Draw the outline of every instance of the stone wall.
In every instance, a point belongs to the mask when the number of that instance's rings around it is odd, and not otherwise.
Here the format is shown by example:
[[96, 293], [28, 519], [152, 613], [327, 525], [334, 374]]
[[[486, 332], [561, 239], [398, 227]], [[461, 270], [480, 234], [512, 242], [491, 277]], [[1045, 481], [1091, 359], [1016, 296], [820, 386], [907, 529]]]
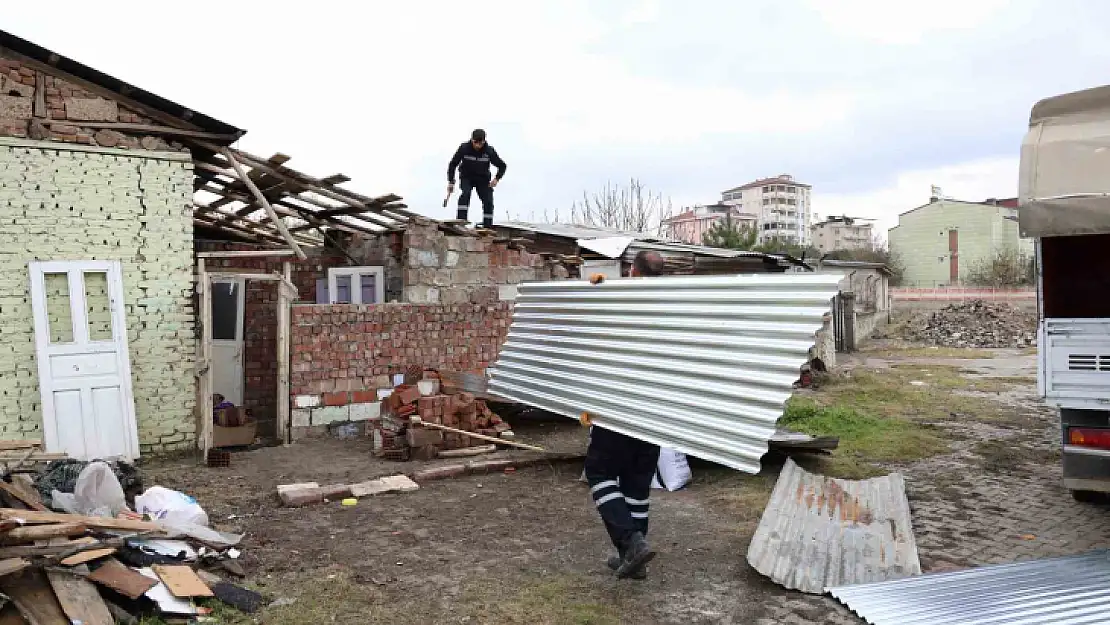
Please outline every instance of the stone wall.
[[393, 388], [391, 377], [413, 367], [459, 371], [483, 370], [493, 362], [507, 334], [513, 305], [507, 301], [483, 304], [389, 304], [369, 306], [335, 305], [294, 305], [292, 314], [291, 383], [294, 434], [300, 436], [309, 427], [318, 428], [339, 422], [372, 418], [378, 413], [377, 391]]
[[425, 220], [420, 220], [406, 228], [404, 236], [404, 299], [408, 303], [481, 304], [515, 299], [515, 285], [530, 281], [544, 281], [567, 278], [566, 269], [556, 261], [526, 251], [513, 249], [505, 242], [497, 242], [490, 237], [448, 235], [440, 231], [436, 225]]
[[112, 99], [103, 98], [67, 81], [33, 69], [16, 60], [5, 58], [0, 54], [0, 136], [47, 140], [96, 146], [161, 151], [184, 151], [184, 146], [158, 136], [93, 126], [100, 123], [154, 124], [151, 120]]
[[[41, 438], [42, 420], [27, 262], [34, 260], [121, 260], [125, 305], [139, 439], [143, 451], [193, 448], [195, 437], [195, 357], [193, 291], [192, 164], [188, 154], [129, 151], [0, 137], [0, 438]], [[94, 309], [105, 307], [95, 291], [89, 301]]]

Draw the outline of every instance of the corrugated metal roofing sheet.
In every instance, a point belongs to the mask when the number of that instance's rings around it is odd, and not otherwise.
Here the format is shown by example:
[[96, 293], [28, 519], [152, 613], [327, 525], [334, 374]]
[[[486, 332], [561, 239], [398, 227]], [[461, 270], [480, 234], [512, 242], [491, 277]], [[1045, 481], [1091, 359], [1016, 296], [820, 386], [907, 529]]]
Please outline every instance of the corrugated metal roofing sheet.
[[523, 284], [519, 290], [509, 335], [491, 372], [490, 392], [572, 418], [589, 412], [594, 424], [755, 474], [784, 407], [837, 291], [838, 275], [762, 275], [635, 278], [611, 280], [595, 286], [584, 280]]
[[920, 566], [903, 477], [896, 473], [882, 477], [856, 481], [831, 478], [806, 472], [788, 458], [749, 547], [747, 558], [753, 568], [787, 588], [820, 595], [829, 586], [880, 581], [921, 574]]
[[877, 583], [831, 588], [827, 591], [872, 625], [949, 625], [970, 623], [1041, 624], [1071, 624], [1110, 623], [1110, 551], [1100, 550], [1083, 555], [990, 566], [967, 570], [926, 575], [913, 578]]

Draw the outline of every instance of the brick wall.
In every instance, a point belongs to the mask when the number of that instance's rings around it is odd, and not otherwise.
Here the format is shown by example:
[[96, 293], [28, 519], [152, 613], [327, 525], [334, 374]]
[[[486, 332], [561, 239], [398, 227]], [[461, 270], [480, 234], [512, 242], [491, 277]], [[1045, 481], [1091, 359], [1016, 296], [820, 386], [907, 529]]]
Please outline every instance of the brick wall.
[[[98, 146], [161, 151], [185, 151], [184, 146], [158, 136], [91, 127], [86, 124], [101, 122], [113, 122], [150, 124], [154, 122], [112, 99], [102, 98], [73, 84], [45, 73], [38, 72], [17, 61], [0, 56], [0, 136], [49, 140]], [[43, 90], [42, 98], [36, 98], [36, 91], [39, 87]]]
[[540, 255], [514, 249], [504, 242], [496, 242], [490, 237], [445, 235], [433, 222], [419, 220], [408, 226], [404, 234], [404, 301], [412, 303], [431, 303], [454, 304], [470, 303], [483, 304], [515, 298], [515, 286], [523, 282], [567, 278], [566, 270], [561, 264]]
[[390, 377], [412, 367], [458, 371], [482, 370], [493, 362], [507, 334], [513, 305], [508, 301], [486, 304], [389, 304], [374, 306], [294, 305], [292, 315], [291, 382], [294, 427], [319, 426], [341, 421], [373, 418], [380, 410], [376, 403], [376, 391], [394, 388]]
[[[125, 306], [139, 438], [143, 451], [193, 448], [195, 437], [195, 362], [191, 204], [193, 172], [188, 154], [125, 151], [0, 137], [0, 391], [0, 438], [40, 438], [42, 421], [27, 263], [32, 260], [118, 260], [122, 263]], [[103, 309], [96, 301], [100, 289], [93, 289], [90, 305]]]

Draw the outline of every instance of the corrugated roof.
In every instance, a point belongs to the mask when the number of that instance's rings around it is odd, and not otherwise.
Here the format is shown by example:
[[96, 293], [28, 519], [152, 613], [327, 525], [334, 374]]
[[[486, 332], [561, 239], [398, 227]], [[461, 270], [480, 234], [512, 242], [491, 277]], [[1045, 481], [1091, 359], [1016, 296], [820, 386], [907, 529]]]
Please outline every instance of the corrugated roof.
[[515, 221], [497, 222], [496, 227], [528, 231], [554, 236], [575, 239], [583, 239], [604, 238], [616, 236], [629, 236], [639, 240], [662, 241], [658, 236], [647, 233], [630, 231], [624, 231], [616, 229], [593, 226], [553, 223], [532, 223]]
[[921, 569], [910, 519], [910, 513], [903, 477], [897, 473], [866, 480], [842, 480], [808, 473], [788, 458], [749, 547], [747, 558], [752, 567], [784, 587], [819, 595], [831, 586], [879, 581], [921, 574]]
[[527, 283], [520, 287], [508, 338], [491, 373], [490, 390], [499, 395], [572, 418], [588, 412], [595, 424], [750, 473], [756, 473], [779, 418], [836, 293], [840, 275], [763, 274], [734, 276], [692, 276], [620, 279], [593, 286], [586, 281]]
[[982, 567], [968, 570], [933, 574], [887, 582], [829, 588], [828, 592], [872, 625], [951, 625], [971, 623], [1050, 624], [1110, 623], [1110, 550], [1100, 550], [1081, 555]]

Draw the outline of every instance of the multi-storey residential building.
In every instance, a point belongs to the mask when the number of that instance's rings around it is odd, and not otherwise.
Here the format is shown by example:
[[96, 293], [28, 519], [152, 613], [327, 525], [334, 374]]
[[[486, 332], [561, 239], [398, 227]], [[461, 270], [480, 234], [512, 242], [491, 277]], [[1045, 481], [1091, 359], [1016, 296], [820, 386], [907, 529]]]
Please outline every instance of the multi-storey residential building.
[[677, 215], [662, 221], [662, 234], [670, 239], [690, 244], [702, 244], [705, 235], [715, 224], [728, 222], [729, 218], [736, 227], [756, 227], [758, 219], [756, 215], [744, 213], [737, 207], [724, 204], [698, 205], [688, 209]]
[[835, 250], [864, 250], [873, 248], [873, 239], [872, 224], [853, 218], [844, 216], [842, 217], [830, 217], [812, 226], [811, 231], [811, 244], [823, 253], [831, 252]]
[[760, 241], [777, 238], [804, 245], [810, 243], [810, 225], [812, 213], [811, 200], [811, 185], [798, 182], [791, 175], [782, 174], [775, 177], [757, 180], [722, 192], [722, 204], [738, 207], [742, 212], [756, 216]]

